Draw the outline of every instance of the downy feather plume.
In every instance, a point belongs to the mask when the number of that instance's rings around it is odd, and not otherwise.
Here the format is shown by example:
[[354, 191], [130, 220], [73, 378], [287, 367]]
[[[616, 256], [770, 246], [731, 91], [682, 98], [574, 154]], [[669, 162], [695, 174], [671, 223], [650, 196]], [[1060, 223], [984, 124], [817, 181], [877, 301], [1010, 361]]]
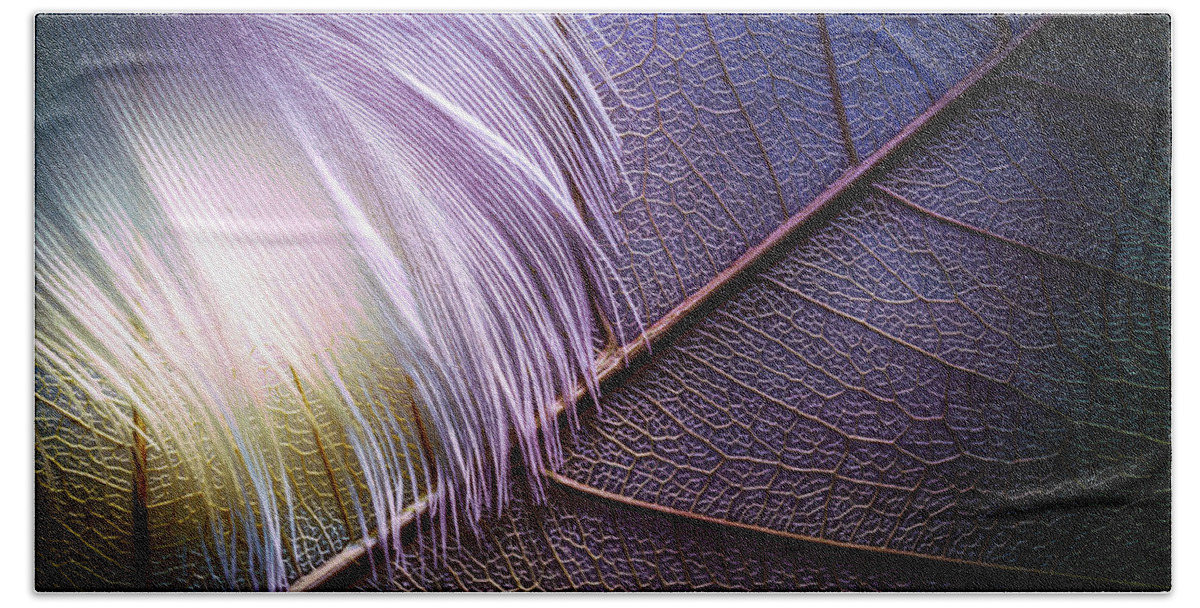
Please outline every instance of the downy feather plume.
[[[394, 520], [419, 496], [443, 488], [434, 521], [479, 520], [508, 499], [510, 442], [533, 471], [562, 459], [552, 405], [582, 380], [594, 395], [595, 309], [615, 314], [608, 250], [615, 250], [612, 196], [621, 187], [616, 138], [587, 75], [601, 73], [572, 42], [572, 27], [545, 16], [352, 15], [68, 18], [39, 33], [35, 249], [37, 366], [81, 396], [54, 406], [79, 419], [115, 421], [160, 454], [171, 454], [173, 484], [156, 500], [201, 500], [207, 515], [194, 533], [205, 546], [206, 584], [281, 590], [306, 567], [298, 558], [310, 533], [297, 524], [305, 500], [292, 461], [321, 462], [352, 538]], [[299, 449], [291, 424], [312, 434], [315, 448]]]

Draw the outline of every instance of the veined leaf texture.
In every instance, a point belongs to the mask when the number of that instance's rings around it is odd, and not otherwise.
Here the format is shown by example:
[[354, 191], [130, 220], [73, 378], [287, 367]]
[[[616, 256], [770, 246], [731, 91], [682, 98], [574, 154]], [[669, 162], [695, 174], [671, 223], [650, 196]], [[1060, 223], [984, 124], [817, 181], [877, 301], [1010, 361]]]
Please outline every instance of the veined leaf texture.
[[[136, 406], [121, 416], [95, 406], [80, 386], [41, 366], [36, 373], [36, 573], [38, 589], [184, 589], [292, 587], [403, 590], [954, 590], [1049, 589], [1160, 590], [1171, 587], [1170, 284], [1170, 21], [1166, 16], [898, 15], [612, 15], [555, 17], [553, 50], [594, 89], [563, 94], [602, 111], [619, 148], [611, 279], [617, 306], [593, 305], [628, 345], [596, 337], [602, 399], [565, 397], [561, 456], [538, 468], [514, 453], [504, 509], [451, 517], [444, 505], [453, 491], [425, 481], [396, 490], [388, 507], [378, 504], [363, 438], [394, 447], [380, 461], [423, 451], [414, 385], [370, 342], [355, 352], [385, 389], [353, 421], [338, 413], [336, 394], [304, 393], [303, 370], [264, 392], [261, 420], [281, 446], [260, 472], [217, 471], [202, 485], [179, 465], [178, 445], [148, 433]], [[137, 196], [117, 175], [152, 173], [126, 153], [83, 155], [61, 131], [44, 130], [43, 91], [53, 87], [75, 121], [102, 120], [84, 92], [94, 84], [60, 80], [61, 15], [38, 20], [38, 223], [74, 210], [43, 206], [65, 165], [108, 197]], [[549, 147], [546, 159], [569, 177], [576, 199], [594, 198], [604, 163]], [[257, 142], [222, 141], [230, 129], [205, 154], [240, 154], [274, 185], [298, 168], [271, 164]], [[163, 94], [133, 53], [95, 78], [123, 77], [139, 95]], [[253, 540], [272, 516], [280, 519], [279, 571], [270, 573]], [[348, 53], [318, 70], [376, 70], [370, 54]], [[132, 150], [145, 144], [105, 117], [104, 136]], [[331, 25], [323, 31], [361, 50], [373, 43]], [[280, 495], [246, 494], [254, 474]], [[499, 132], [519, 149], [526, 131]], [[204, 99], [217, 117], [227, 99]], [[514, 29], [497, 26], [498, 49]], [[604, 132], [566, 130], [601, 142]]]

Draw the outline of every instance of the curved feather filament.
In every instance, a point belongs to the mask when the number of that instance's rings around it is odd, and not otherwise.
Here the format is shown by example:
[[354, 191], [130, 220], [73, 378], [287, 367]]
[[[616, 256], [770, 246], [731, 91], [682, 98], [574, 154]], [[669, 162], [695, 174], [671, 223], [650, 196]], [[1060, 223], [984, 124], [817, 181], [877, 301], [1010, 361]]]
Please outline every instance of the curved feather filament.
[[47, 84], [39, 101], [35, 344], [37, 363], [88, 396], [84, 406], [133, 429], [132, 410], [141, 417], [149, 452], [172, 456], [150, 502], [183, 497], [206, 513], [198, 534], [208, 549], [196, 585], [279, 589], [337, 547], [337, 538], [312, 538], [311, 523], [326, 515], [338, 520], [345, 539], [368, 535], [436, 486], [448, 489], [440, 525], [462, 514], [475, 523], [508, 501], [510, 441], [534, 470], [557, 466], [563, 457], [552, 412], [557, 395], [571, 394], [580, 379], [596, 394], [593, 300], [611, 315], [615, 309], [606, 250], [615, 249], [612, 196], [621, 186], [616, 136], [562, 25], [540, 16], [310, 16], [81, 18], [62, 25], [56, 52], [75, 77]]

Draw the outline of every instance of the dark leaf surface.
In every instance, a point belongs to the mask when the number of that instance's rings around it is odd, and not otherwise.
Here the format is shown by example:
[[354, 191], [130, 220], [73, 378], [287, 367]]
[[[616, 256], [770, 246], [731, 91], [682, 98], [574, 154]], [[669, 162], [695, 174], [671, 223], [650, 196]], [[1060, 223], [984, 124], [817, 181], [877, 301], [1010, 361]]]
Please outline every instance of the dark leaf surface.
[[[478, 536], [468, 524], [452, 530], [444, 553], [426, 525], [410, 526], [404, 559], [389, 569], [359, 563], [352, 589], [686, 590], [690, 589], [831, 590], [1167, 589], [1171, 586], [1170, 23], [1167, 17], [1057, 17], [969, 15], [670, 15], [576, 17], [611, 78], [597, 90], [618, 130], [630, 193], [618, 212], [624, 233], [621, 279], [635, 309], [617, 320], [628, 337], [664, 318], [672, 330], [610, 383], [600, 404], [579, 404], [578, 426], [565, 431], [567, 458], [540, 504], [520, 478], [508, 509], [484, 521]], [[164, 491], [148, 504], [150, 581], [137, 568], [134, 434], [102, 418], [78, 420], [74, 389], [40, 372], [35, 379], [37, 555], [38, 575], [58, 588], [216, 587], [213, 547], [191, 546], [188, 539], [237, 546], [232, 518], [215, 540], [199, 496]], [[316, 401], [308, 412], [276, 408], [290, 479], [299, 493], [288, 573], [293, 580], [323, 563], [376, 522], [356, 507], [363, 480], [334, 424]], [[152, 449], [145, 467], [150, 487], [186, 487], [168, 453]], [[705, 291], [720, 272], [746, 265], [722, 290]], [[670, 313], [699, 291], [706, 299], [676, 320]], [[755, 265], [742, 258], [765, 242], [774, 243]], [[800, 217], [791, 236], [771, 241], [774, 230]], [[240, 585], [254, 564], [238, 562]], [[105, 166], [86, 175], [131, 169]]]
[[[811, 227], [798, 245], [700, 320], [585, 415], [561, 477], [584, 492], [629, 505], [625, 509], [555, 495], [539, 517], [521, 504], [489, 530], [481, 546], [439, 568], [414, 567], [391, 582], [400, 588], [905, 588], [959, 588], [983, 569], [982, 588], [1052, 588], [1069, 579], [1087, 589], [1170, 586], [1170, 353], [1168, 21], [1160, 18], [1060, 18], [1038, 31], [966, 96], [937, 115], [917, 140], [858, 181], [832, 217]], [[838, 177], [852, 155], [838, 131], [842, 111], [857, 159], [877, 150], [999, 45], [1010, 23], [983, 17], [837, 17], [826, 21], [845, 110], [835, 108], [822, 64], [819, 20], [709, 16], [669, 19], [601, 17], [601, 51], [619, 66], [616, 87], [628, 86], [613, 114], [625, 129], [626, 159], [640, 189], [624, 211], [638, 285], [650, 293], [645, 316], [657, 318]], [[881, 556], [911, 562], [927, 555], [931, 575], [891, 578]], [[678, 564], [673, 575], [637, 577], [646, 539], [658, 537], [646, 562]], [[805, 561], [830, 544], [871, 558]], [[724, 542], [732, 535], [754, 546], [755, 572]], [[510, 562], [532, 554], [548, 556], [519, 575]], [[697, 535], [713, 538], [710, 553], [688, 547]], [[730, 572], [726, 577], [681, 579], [683, 572]], [[761, 552], [763, 543], [794, 543]]]
[[611, 15], [595, 18], [592, 42], [613, 74], [614, 89], [601, 92], [622, 135], [623, 157], [635, 196], [620, 210], [634, 264], [626, 279], [646, 303], [641, 317], [651, 323], [698, 289], [820, 193], [859, 159], [868, 156], [939, 98], [999, 45], [1005, 22], [990, 16], [965, 16], [951, 19], [929, 16], [835, 16], [823, 24], [817, 16], [643, 16]]
[[897, 553], [865, 552], [858, 549], [803, 542], [662, 513], [580, 493], [562, 486], [552, 489], [545, 505], [534, 505], [527, 495], [517, 497], [515, 503], [479, 537], [466, 538], [447, 553], [435, 553], [428, 547], [413, 552], [392, 577], [370, 574], [353, 587], [360, 590], [484, 591], [503, 590], [546, 591], [708, 590], [829, 591], [1037, 589], [1074, 590], [1090, 588], [1090, 581], [1035, 572], [987, 568], [965, 563], [939, 562]]

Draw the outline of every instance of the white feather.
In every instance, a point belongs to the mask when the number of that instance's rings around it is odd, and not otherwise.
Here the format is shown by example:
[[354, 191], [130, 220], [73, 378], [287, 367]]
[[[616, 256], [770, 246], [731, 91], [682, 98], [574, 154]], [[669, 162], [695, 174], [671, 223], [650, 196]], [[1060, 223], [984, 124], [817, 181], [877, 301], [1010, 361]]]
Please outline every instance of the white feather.
[[[620, 186], [616, 136], [564, 31], [545, 16], [275, 16], [82, 19], [59, 51], [80, 77], [47, 103], [40, 99], [36, 239], [37, 314], [35, 344], [38, 364], [85, 388], [95, 405], [131, 427], [129, 407], [144, 417], [151, 446], [173, 445], [214, 512], [211, 535], [221, 578], [270, 589], [287, 587], [289, 552], [295, 553], [297, 495], [270, 408], [285, 407], [328, 415], [345, 436], [369, 495], [354, 501], [359, 529], [398, 517], [414, 495], [436, 485], [450, 490], [442, 522], [462, 514], [475, 523], [508, 500], [510, 437], [532, 470], [559, 465], [562, 455], [552, 403], [582, 380], [595, 393], [592, 299], [612, 314], [611, 266], [604, 252], [616, 232], [610, 197]], [[413, 381], [415, 405], [393, 395], [402, 376]], [[227, 529], [216, 512], [234, 511], [242, 524]], [[249, 549], [246, 560], [232, 555], [239, 534]], [[428, 425], [428, 444], [421, 447], [417, 424]], [[381, 402], [395, 410], [377, 417]]]

